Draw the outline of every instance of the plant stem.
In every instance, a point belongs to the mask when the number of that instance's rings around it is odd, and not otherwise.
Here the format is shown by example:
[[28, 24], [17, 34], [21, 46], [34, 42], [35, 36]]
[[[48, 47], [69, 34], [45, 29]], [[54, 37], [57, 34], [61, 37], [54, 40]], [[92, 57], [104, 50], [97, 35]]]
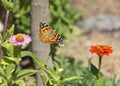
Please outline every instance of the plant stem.
[[41, 67], [36, 70], [38, 70], [42, 69], [47, 63], [50, 58], [50, 57], [49, 55]]
[[99, 62], [98, 69], [98, 73], [97, 77], [98, 75], [96, 82], [96, 86], [105, 86], [103, 84], [103, 80], [100, 74], [101, 68], [102, 56], [99, 56]]
[[98, 72], [98, 77], [100, 80], [101, 75], [100, 74], [101, 68], [102, 56], [99, 56], [99, 61]]
[[[8, 9], [6, 13], [5, 20], [4, 27], [2, 35], [2, 42], [4, 42], [6, 29], [7, 28], [7, 24], [9, 15], [9, 11]], [[0, 49], [0, 62], [3, 56], [3, 52], [1, 48]]]
[[44, 63], [45, 66], [50, 58], [50, 56], [48, 56]]
[[101, 68], [102, 57], [100, 56], [99, 56], [99, 73]]
[[2, 42], [4, 42], [5, 38], [5, 34], [7, 26], [9, 14], [9, 10], [8, 9], [6, 13], [4, 26], [2, 37], [3, 36]]

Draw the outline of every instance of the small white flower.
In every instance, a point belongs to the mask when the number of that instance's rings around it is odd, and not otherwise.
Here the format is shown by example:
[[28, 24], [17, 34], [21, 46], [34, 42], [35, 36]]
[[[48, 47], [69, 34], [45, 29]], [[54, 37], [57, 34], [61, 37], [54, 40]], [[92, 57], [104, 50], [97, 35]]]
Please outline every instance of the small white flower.
[[0, 22], [0, 34], [2, 32], [4, 27], [1, 21]]

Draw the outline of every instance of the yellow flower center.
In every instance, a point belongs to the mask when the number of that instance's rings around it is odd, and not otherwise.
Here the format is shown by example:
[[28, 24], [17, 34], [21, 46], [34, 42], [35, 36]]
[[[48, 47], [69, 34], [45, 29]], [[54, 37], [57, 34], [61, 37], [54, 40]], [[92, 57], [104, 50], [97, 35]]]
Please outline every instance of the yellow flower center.
[[16, 39], [19, 43], [20, 42], [24, 41], [24, 38], [23, 34], [18, 34], [16, 35]]
[[100, 45], [98, 44], [96, 45], [97, 49], [100, 49]]

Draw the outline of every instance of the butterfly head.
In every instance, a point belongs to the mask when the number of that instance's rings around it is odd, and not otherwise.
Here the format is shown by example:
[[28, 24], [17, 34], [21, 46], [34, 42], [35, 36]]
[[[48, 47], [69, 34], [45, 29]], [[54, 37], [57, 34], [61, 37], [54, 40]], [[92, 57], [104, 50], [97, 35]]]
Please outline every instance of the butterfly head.
[[43, 22], [40, 22], [39, 26], [41, 27], [39, 28], [48, 27], [49, 25]]

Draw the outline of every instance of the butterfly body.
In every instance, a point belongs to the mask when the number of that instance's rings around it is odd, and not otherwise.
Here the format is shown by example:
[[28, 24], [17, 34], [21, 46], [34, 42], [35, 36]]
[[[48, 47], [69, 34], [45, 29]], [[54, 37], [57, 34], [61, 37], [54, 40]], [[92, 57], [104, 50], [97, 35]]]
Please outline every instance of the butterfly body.
[[48, 24], [41, 22], [40, 25], [40, 31], [39, 38], [43, 43], [47, 44], [47, 43], [60, 45], [62, 41], [62, 37], [58, 34], [57, 35], [56, 31], [51, 28]]

